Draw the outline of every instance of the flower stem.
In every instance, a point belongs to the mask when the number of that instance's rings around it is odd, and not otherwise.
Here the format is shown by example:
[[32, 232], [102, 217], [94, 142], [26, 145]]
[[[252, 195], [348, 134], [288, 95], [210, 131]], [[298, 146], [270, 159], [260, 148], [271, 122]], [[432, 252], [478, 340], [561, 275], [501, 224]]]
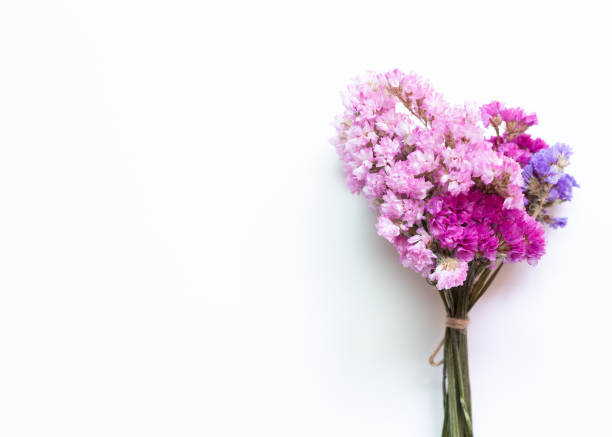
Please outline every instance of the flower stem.
[[[445, 416], [442, 433], [442, 437], [473, 437], [471, 394], [468, 361], [467, 336], [466, 330], [447, 327], [445, 332], [444, 347], [443, 388]], [[470, 306], [470, 296], [477, 269], [472, 266], [468, 272], [468, 276], [463, 286], [445, 292], [454, 294], [453, 304], [448, 310], [448, 316], [453, 318], [466, 319]]]

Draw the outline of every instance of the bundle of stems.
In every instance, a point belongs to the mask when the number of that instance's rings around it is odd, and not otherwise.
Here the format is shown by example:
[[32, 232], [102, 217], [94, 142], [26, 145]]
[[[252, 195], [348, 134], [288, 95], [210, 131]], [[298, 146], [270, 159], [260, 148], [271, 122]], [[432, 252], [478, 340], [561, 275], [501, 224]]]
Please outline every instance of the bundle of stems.
[[438, 291], [446, 308], [447, 320], [466, 321], [464, 326], [447, 322], [444, 339], [443, 378], [444, 419], [442, 437], [473, 437], [471, 394], [468, 363], [467, 336], [466, 329], [469, 311], [488, 289], [500, 270], [503, 263], [492, 271], [488, 261], [471, 261], [466, 280], [462, 286], [447, 290]]

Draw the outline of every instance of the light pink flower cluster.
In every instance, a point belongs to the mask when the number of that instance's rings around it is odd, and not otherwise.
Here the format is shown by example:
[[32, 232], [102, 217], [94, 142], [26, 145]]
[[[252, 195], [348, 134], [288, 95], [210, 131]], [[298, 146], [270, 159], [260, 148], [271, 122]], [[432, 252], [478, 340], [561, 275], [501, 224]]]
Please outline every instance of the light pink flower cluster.
[[491, 262], [528, 260], [535, 262], [544, 252], [543, 229], [525, 211], [520, 163], [485, 137], [485, 129], [501, 111], [520, 132], [524, 124], [534, 124], [538, 120], [517, 110], [493, 107], [481, 110], [476, 107], [449, 105], [430, 85], [415, 74], [405, 74], [396, 70], [383, 74], [370, 74], [350, 85], [344, 100], [345, 113], [336, 119], [337, 136], [332, 140], [344, 164], [348, 186], [355, 193], [362, 193], [370, 206], [379, 212], [377, 232], [392, 243], [399, 253], [401, 263], [421, 274], [441, 289], [456, 287], [464, 282], [470, 260], [485, 259]]

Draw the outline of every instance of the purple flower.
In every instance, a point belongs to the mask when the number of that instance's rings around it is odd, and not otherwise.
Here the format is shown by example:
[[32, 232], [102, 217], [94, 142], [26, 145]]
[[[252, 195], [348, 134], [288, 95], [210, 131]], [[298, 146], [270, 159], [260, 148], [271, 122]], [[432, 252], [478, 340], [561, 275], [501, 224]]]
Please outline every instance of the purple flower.
[[569, 146], [561, 143], [558, 143], [551, 147], [543, 149], [533, 155], [529, 164], [541, 180], [549, 183], [556, 184], [562, 176], [564, 168], [569, 164], [569, 157], [571, 156], [572, 152]]
[[573, 193], [573, 188], [579, 186], [574, 178], [570, 175], [564, 173], [560, 178], [556, 185], [551, 188], [549, 195], [548, 200], [554, 200], [571, 201]]
[[[551, 147], [542, 149], [533, 155], [528, 165], [523, 168], [524, 188], [526, 197], [535, 205], [540, 205], [539, 210], [544, 206], [549, 206], [554, 203], [572, 200], [573, 188], [579, 186], [574, 178], [565, 172], [565, 167], [569, 166], [569, 158], [572, 152], [568, 145], [558, 143]], [[567, 218], [555, 218], [547, 215], [543, 220], [554, 228], [564, 227], [567, 222]]]
[[561, 228], [566, 226], [567, 222], [567, 218], [565, 217], [554, 217], [550, 223], [550, 226], [556, 229], [557, 228]]

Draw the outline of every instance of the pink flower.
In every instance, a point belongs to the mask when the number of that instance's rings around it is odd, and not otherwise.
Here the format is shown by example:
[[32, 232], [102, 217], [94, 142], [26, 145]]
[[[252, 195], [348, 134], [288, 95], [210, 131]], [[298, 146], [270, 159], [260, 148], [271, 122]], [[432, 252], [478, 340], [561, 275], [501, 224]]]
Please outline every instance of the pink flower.
[[404, 199], [403, 202], [403, 212], [402, 219], [406, 227], [410, 228], [417, 223], [421, 222], [424, 218], [424, 202], [421, 200]]
[[421, 242], [409, 246], [401, 259], [402, 265], [405, 267], [410, 267], [416, 272], [426, 276], [428, 275], [433, 267], [436, 256], [431, 250], [427, 249], [423, 243]]
[[400, 260], [403, 266], [412, 268], [416, 272], [427, 278], [433, 267], [436, 256], [427, 246], [431, 240], [431, 238], [424, 229], [420, 228], [417, 232], [417, 234], [400, 243], [398, 249], [400, 252]]
[[372, 167], [372, 163], [369, 161], [363, 161], [360, 166], [359, 166], [352, 171], [353, 176], [358, 180], [360, 181], [364, 181], [369, 173], [370, 168]]
[[[505, 108], [503, 104], [497, 101], [494, 101], [490, 103], [482, 106], [480, 110], [481, 114], [482, 121], [485, 127], [488, 127], [494, 117], [499, 115], [501, 111]], [[501, 122], [501, 120], [498, 121]]]
[[365, 183], [363, 186], [362, 191], [369, 205], [374, 209], [375, 209], [377, 199], [382, 196], [385, 192], [386, 188], [384, 175], [380, 173], [369, 173], [366, 177]]
[[395, 139], [391, 139], [388, 137], [383, 137], [378, 144], [374, 145], [374, 151], [376, 154], [376, 163], [378, 167], [382, 167], [393, 164], [394, 159], [400, 148], [399, 140]]
[[537, 124], [538, 122], [536, 114], [534, 113], [528, 115], [520, 108], [508, 108], [500, 110], [500, 115], [503, 121], [508, 123], [513, 122], [523, 125], [527, 127]]
[[545, 233], [542, 225], [533, 218], [529, 216], [526, 220], [526, 242], [527, 246], [526, 251], [526, 256], [528, 264], [532, 265], [536, 265], [539, 260], [545, 253], [546, 240], [545, 239]]
[[435, 270], [429, 277], [429, 279], [436, 282], [436, 287], [440, 290], [448, 289], [462, 285], [467, 276], [468, 266], [467, 262], [458, 260], [453, 258], [443, 258], [438, 264]]
[[404, 203], [401, 199], [397, 198], [395, 194], [390, 190], [388, 190], [383, 197], [384, 202], [380, 206], [380, 210], [381, 214], [395, 220], [399, 219], [404, 213]]
[[400, 233], [400, 228], [395, 224], [388, 218], [384, 216], [380, 216], [376, 225], [378, 232], [378, 234], [386, 239], [392, 243], [395, 236], [396, 238]]

